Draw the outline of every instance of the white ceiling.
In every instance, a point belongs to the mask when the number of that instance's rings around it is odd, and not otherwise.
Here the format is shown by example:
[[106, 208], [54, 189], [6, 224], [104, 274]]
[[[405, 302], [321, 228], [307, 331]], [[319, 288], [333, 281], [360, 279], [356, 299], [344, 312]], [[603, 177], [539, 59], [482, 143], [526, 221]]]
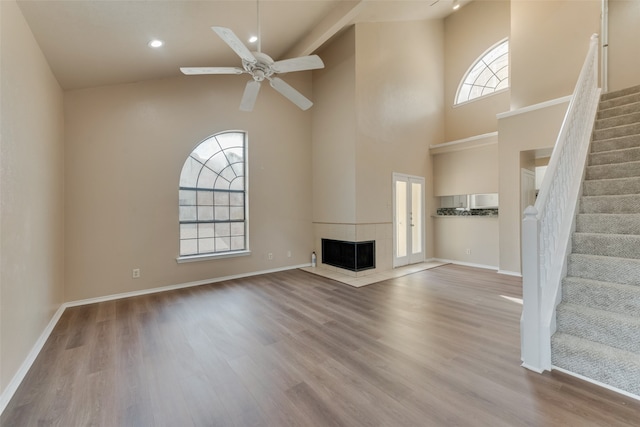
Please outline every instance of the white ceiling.
[[[61, 86], [65, 90], [178, 76], [180, 66], [240, 66], [240, 58], [209, 29], [213, 25], [229, 27], [244, 41], [257, 32], [256, 2], [252, 0], [207, 0], [203, 1], [177, 0], [168, 1], [160, 0], [18, 0], [19, 5], [33, 33]], [[341, 30], [356, 22], [372, 22], [439, 19], [451, 13], [451, 0], [259, 0], [262, 40], [262, 50], [277, 60], [294, 56], [310, 54]], [[162, 48], [154, 50], [146, 45], [153, 38], [158, 38], [166, 42]]]

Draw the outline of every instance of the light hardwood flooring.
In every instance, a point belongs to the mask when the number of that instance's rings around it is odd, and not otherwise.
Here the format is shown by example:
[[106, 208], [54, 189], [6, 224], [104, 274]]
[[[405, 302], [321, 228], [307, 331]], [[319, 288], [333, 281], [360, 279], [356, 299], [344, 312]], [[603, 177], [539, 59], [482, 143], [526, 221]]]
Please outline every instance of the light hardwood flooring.
[[640, 424], [640, 402], [558, 372], [535, 374], [519, 366], [519, 329], [521, 288], [520, 279], [469, 267], [446, 265], [357, 289], [304, 271], [294, 270], [67, 309], [19, 389], [0, 418], [1, 426], [393, 426], [636, 426]]

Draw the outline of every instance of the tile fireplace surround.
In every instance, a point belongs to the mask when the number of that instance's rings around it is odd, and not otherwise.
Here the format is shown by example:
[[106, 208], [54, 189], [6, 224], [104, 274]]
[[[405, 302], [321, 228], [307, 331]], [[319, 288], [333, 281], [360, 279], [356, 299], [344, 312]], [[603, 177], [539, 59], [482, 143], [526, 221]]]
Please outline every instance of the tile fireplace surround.
[[[387, 223], [354, 224], [336, 223], [314, 223], [314, 249], [318, 257], [317, 269], [322, 269], [341, 273], [353, 277], [361, 277], [373, 274], [392, 270], [392, 223]], [[368, 242], [373, 241], [375, 246], [375, 259], [374, 268], [364, 270], [354, 271], [322, 263], [322, 239], [328, 239], [349, 242]]]

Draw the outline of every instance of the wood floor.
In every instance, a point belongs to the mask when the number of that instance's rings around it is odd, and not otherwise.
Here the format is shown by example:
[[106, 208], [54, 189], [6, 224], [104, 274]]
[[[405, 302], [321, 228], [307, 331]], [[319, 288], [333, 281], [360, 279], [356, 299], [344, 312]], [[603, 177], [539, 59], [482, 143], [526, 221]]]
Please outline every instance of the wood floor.
[[536, 374], [519, 367], [519, 322], [521, 305], [505, 297], [521, 298], [520, 280], [485, 270], [449, 265], [357, 289], [298, 270], [276, 273], [215, 284], [67, 309], [33, 366], [0, 419], [0, 426], [11, 426], [365, 426], [639, 426], [640, 402], [559, 373]]

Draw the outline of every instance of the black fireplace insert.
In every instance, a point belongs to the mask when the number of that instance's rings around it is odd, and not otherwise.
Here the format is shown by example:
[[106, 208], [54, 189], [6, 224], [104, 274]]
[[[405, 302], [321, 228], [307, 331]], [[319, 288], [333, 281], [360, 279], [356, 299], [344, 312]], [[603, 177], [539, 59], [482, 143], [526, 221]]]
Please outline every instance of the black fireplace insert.
[[327, 239], [322, 238], [322, 262], [329, 265], [346, 269], [356, 272], [365, 270], [375, 268], [375, 241], [370, 241], [352, 242]]

